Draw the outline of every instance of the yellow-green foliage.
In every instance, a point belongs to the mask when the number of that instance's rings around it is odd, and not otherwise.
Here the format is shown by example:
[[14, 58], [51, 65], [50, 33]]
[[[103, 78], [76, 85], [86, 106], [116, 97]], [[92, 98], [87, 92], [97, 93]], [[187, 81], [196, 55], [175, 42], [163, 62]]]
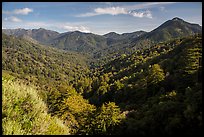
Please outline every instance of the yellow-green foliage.
[[113, 133], [112, 128], [120, 123], [121, 121], [124, 117], [121, 113], [120, 108], [114, 103], [116, 102], [108, 102], [110, 103], [106, 103], [102, 105], [99, 111], [96, 115], [95, 117], [95, 121], [92, 121], [92, 125], [93, 124], [95, 128], [95, 132], [98, 134], [108, 134]]
[[45, 134], [49, 135], [54, 134], [69, 134], [69, 128], [62, 124], [64, 123], [56, 117], [51, 117], [47, 112], [47, 107], [46, 105], [39, 96], [37, 90], [33, 87], [29, 85], [24, 85], [21, 81], [17, 80], [13, 80], [8, 77], [2, 77], [2, 113], [3, 111], [2, 120], [3, 134], [6, 135], [30, 135]]
[[72, 95], [74, 96], [70, 96], [66, 101], [66, 106], [68, 106], [68, 110], [69, 109], [71, 113], [75, 114], [76, 113], [84, 113], [85, 111], [89, 111], [90, 109], [90, 111], [95, 109], [96, 108], [92, 105], [87, 103], [89, 102], [88, 101], [84, 99], [83, 98], [82, 96], [78, 95]]
[[70, 96], [66, 99], [65, 99], [63, 103], [64, 103], [61, 109], [62, 117], [62, 118], [65, 122], [65, 123], [71, 127], [71, 131], [70, 132], [71, 134], [75, 134], [76, 132], [80, 132], [80, 134], [83, 134], [89, 131], [86, 130], [89, 130], [89, 123], [91, 122], [90, 120], [92, 117], [92, 115], [96, 109], [97, 108], [93, 105], [89, 104], [90, 103], [79, 94], [75, 93], [76, 94], [70, 94]]
[[156, 84], [161, 81], [164, 80], [165, 76], [164, 75], [163, 69], [161, 68], [159, 64], [154, 64], [150, 70], [149, 74], [150, 72], [150, 74], [148, 78], [148, 82], [154, 84]]

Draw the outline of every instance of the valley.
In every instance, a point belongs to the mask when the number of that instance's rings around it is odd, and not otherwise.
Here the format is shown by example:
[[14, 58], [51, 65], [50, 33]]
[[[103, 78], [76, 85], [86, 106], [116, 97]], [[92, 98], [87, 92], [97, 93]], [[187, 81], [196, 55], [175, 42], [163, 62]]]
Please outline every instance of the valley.
[[43, 29], [2, 29], [2, 94], [3, 98], [2, 108], [3, 134], [36, 134], [99, 135], [202, 135], [202, 28], [200, 25], [187, 22], [182, 19], [176, 17], [165, 22], [156, 28], [149, 32], [143, 31], [137, 31], [130, 33], [119, 34], [112, 32], [102, 35], [77, 31], [61, 33], [55, 31]]

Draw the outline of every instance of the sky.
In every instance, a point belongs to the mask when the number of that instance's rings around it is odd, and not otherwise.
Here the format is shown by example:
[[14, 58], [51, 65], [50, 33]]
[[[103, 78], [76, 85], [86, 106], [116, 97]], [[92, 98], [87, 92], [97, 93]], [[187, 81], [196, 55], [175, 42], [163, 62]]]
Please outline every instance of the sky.
[[202, 2], [2, 2], [2, 29], [17, 29], [15, 28], [34, 29], [43, 28], [56, 31], [61, 33], [71, 31], [78, 31], [103, 35], [110, 32], [115, 32], [120, 34], [133, 32], [142, 30], [149, 32], [159, 26], [166, 21], [178, 17], [188, 22], [198, 24], [202, 26]]

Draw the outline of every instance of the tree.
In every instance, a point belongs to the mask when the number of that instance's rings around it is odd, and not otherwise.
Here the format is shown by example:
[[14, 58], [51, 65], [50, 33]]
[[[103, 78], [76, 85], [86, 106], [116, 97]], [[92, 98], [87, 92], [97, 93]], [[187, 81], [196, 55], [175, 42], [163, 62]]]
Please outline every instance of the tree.
[[164, 80], [165, 76], [165, 75], [162, 68], [161, 68], [159, 64], [154, 64], [151, 68], [149, 72], [148, 78], [147, 81], [148, 84], [156, 84], [161, 81]]
[[187, 44], [189, 45], [183, 45], [186, 46], [183, 50], [180, 57], [178, 61], [177, 61], [179, 72], [182, 73], [183, 76], [190, 75], [194, 73], [198, 70], [201, 65], [200, 60], [201, 62], [202, 54], [202, 44], [200, 42], [202, 41], [197, 40], [193, 40], [191, 43], [191, 45]]
[[67, 123], [69, 124], [67, 125], [72, 127], [72, 133], [83, 134], [90, 131], [89, 130], [91, 125], [90, 124], [92, 120], [91, 118], [94, 116], [92, 116], [95, 111], [95, 106], [88, 103], [88, 101], [83, 98], [80, 94], [70, 94], [70, 96], [66, 99], [63, 101], [63, 105], [61, 107], [60, 112], [62, 115], [62, 119]]
[[114, 89], [118, 91], [119, 90], [123, 88], [124, 86], [123, 82], [122, 84], [118, 79], [117, 81], [115, 81], [113, 85]]
[[121, 57], [123, 60], [127, 55], [126, 54], [122, 54]]
[[95, 134], [112, 134], [114, 129], [114, 126], [118, 125], [121, 122], [122, 118], [121, 112], [119, 107], [113, 102], [108, 102], [110, 103], [106, 103], [101, 106], [101, 107], [97, 112], [95, 116], [95, 120], [92, 122]]
[[189, 74], [191, 74], [198, 70], [199, 66], [199, 58], [201, 58], [201, 48], [198, 48], [196, 44], [196, 47], [191, 48], [186, 50], [185, 54], [186, 56], [185, 60], [184, 64], [185, 62], [185, 67], [184, 71]]

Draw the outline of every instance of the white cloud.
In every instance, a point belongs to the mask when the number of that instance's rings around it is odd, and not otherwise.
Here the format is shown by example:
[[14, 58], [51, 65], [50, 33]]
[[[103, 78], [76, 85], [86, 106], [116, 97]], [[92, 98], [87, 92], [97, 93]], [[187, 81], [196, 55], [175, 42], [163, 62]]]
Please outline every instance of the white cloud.
[[111, 2], [98, 2], [102, 4], [110, 5], [113, 3]]
[[[121, 14], [132, 15], [134, 17], [138, 17], [142, 18], [143, 17], [152, 18], [152, 14], [151, 11], [148, 10], [144, 11], [135, 11], [138, 10], [142, 10], [155, 7], [156, 6], [160, 5], [160, 6], [162, 5], [173, 4], [177, 2], [144, 2], [146, 3], [139, 4], [128, 6], [113, 7], [99, 8], [94, 9], [94, 11], [92, 12], [85, 13], [75, 16], [78, 17], [88, 17], [100, 15], [106, 14], [113, 15], [117, 15]], [[164, 10], [164, 7], [161, 8]]]
[[144, 18], [142, 17], [152, 18], [152, 14], [151, 11], [148, 10], [144, 11], [137, 12], [136, 10], [128, 11], [127, 9], [120, 7], [110, 7], [106, 8], [98, 8], [94, 9], [94, 12], [91, 12], [78, 15], [77, 17], [88, 17], [100, 15], [106, 14], [113, 15], [125, 14], [126, 15], [132, 15], [133, 17], [137, 17]]
[[5, 14], [9, 14], [22, 15], [26, 15], [30, 13], [31, 12], [33, 12], [33, 9], [27, 8], [23, 8], [21, 9], [16, 9], [12, 11], [4, 11], [3, 9], [2, 13]]
[[126, 9], [119, 7], [109, 7], [107, 8], [98, 8], [94, 9], [95, 13], [100, 14], [98, 15], [103, 14], [118, 15], [119, 14], [127, 14], [127, 13]]
[[129, 10], [147, 9], [155, 7], [161, 5], [167, 5], [177, 3], [175, 2], [145, 2], [141, 4], [139, 4], [128, 6], [122, 6], [125, 8]]
[[81, 14], [76, 16], [77, 17], [89, 17], [93, 16], [100, 15], [100, 14], [92, 12], [88, 12], [88, 13]]
[[89, 28], [81, 25], [79, 26], [63, 25], [65, 26], [61, 27], [62, 28], [68, 31], [79, 31], [89, 33], [90, 32]]
[[143, 12], [131, 11], [130, 10], [129, 14], [135, 17], [138, 17], [142, 18], [143, 17], [152, 18], [152, 13], [148, 10], [147, 10]]
[[4, 19], [5, 21], [18, 22], [22, 22], [22, 20], [16, 17], [12, 16], [11, 17], [7, 17]]
[[107, 8], [98, 8], [94, 9], [94, 12], [90, 12], [78, 15], [77, 17], [88, 17], [100, 15], [106, 14], [113, 15], [124, 14], [128, 14], [128, 11], [127, 13], [126, 9], [119, 7], [109, 7]]
[[33, 12], [33, 9], [28, 8], [24, 8], [22, 9], [18, 9], [14, 10], [14, 14], [19, 14], [26, 15], [30, 13], [31, 12]]

